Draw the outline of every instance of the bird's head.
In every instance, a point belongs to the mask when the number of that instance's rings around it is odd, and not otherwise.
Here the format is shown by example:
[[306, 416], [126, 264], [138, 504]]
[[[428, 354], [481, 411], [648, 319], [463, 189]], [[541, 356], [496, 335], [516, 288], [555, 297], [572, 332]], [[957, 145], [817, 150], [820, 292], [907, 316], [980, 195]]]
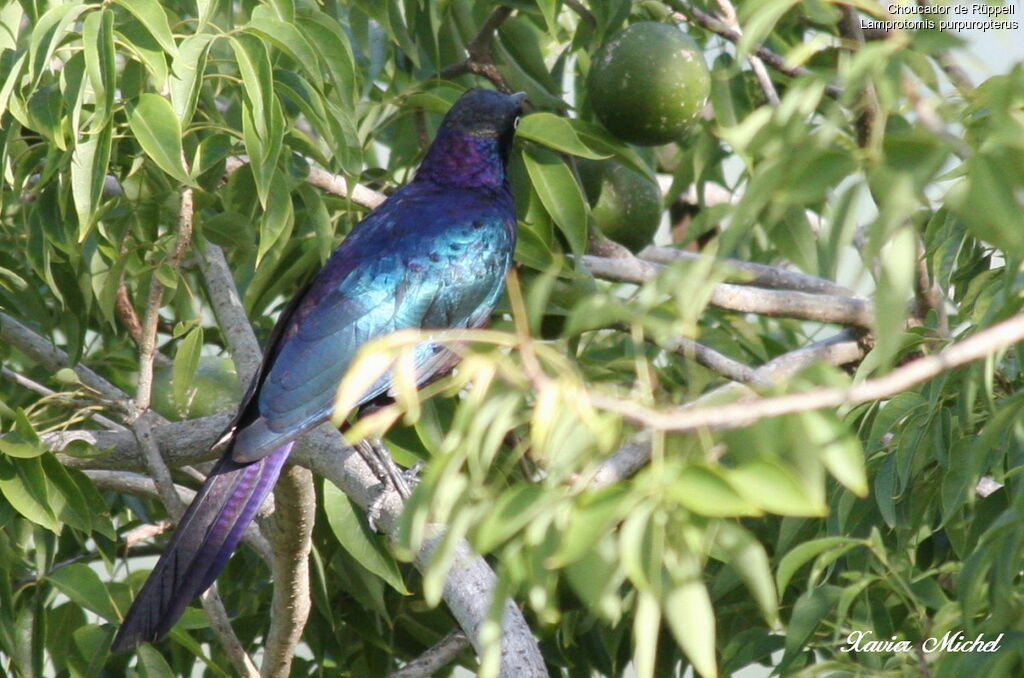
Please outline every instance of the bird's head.
[[526, 95], [522, 92], [510, 95], [491, 90], [481, 89], [470, 89], [461, 96], [447, 113], [441, 125], [442, 130], [452, 130], [483, 139], [495, 140], [506, 146], [511, 143], [519, 118], [522, 114], [522, 103]]
[[470, 89], [459, 98], [444, 117], [432, 146], [423, 162], [418, 176], [425, 176], [447, 183], [489, 183], [493, 180], [503, 181], [505, 168], [526, 93], [507, 94], [485, 89]]

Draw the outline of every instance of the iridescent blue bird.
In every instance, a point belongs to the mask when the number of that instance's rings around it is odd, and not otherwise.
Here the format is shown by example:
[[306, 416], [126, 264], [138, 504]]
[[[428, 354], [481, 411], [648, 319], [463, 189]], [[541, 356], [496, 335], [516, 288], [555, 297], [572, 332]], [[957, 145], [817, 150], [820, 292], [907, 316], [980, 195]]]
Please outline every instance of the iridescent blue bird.
[[[208, 588], [219, 574], [279, 476], [296, 438], [329, 419], [337, 387], [360, 347], [370, 340], [404, 328], [441, 329], [475, 328], [485, 325], [498, 300], [512, 261], [516, 238], [514, 204], [506, 167], [523, 96], [476, 89], [466, 92], [447, 113], [413, 181], [398, 190], [353, 229], [308, 286], [282, 314], [270, 338], [261, 370], [250, 386], [235, 419], [220, 441], [227, 448], [178, 524], [166, 548], [122, 623], [113, 645], [114, 652], [164, 636], [179, 619], [189, 602]], [[428, 343], [416, 349], [417, 376], [422, 384], [453, 367], [449, 352]], [[387, 398], [391, 384], [387, 375], [362, 396], [361, 405]]]

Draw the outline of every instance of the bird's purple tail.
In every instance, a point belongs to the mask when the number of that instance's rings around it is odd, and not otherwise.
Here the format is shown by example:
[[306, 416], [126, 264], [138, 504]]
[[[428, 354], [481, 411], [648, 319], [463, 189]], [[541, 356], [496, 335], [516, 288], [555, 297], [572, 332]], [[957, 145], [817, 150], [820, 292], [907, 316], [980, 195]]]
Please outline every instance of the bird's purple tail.
[[178, 620], [190, 602], [209, 587], [223, 569], [267, 495], [274, 486], [294, 443], [290, 442], [263, 458], [250, 464], [233, 461], [230, 448], [214, 467], [197, 495], [180, 520], [165, 551], [134, 601], [115, 638], [112, 650], [116, 652], [130, 648], [138, 643], [155, 641], [167, 633]]

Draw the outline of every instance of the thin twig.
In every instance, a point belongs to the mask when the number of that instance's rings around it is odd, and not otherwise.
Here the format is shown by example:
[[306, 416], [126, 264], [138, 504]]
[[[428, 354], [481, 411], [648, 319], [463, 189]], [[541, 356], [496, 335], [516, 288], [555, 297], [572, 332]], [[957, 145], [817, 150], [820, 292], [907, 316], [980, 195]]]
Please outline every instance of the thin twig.
[[883, 376], [866, 380], [845, 388], [828, 387], [741, 403], [705, 408], [680, 407], [662, 410], [647, 407], [637, 402], [623, 400], [603, 394], [589, 392], [588, 396], [596, 407], [619, 413], [627, 419], [654, 430], [677, 431], [690, 431], [702, 428], [728, 429], [746, 427], [761, 419], [820, 409], [854, 405], [885, 399], [910, 389], [928, 380], [971, 362], [985, 358], [1024, 340], [1024, 313], [982, 330], [960, 342], [952, 344], [939, 353], [923, 357], [908, 363]]
[[456, 629], [450, 632], [434, 645], [396, 671], [389, 674], [388, 678], [429, 678], [456, 659], [459, 655], [471, 646], [469, 641], [462, 629]]
[[[156, 500], [160, 498], [152, 478], [135, 472], [94, 469], [86, 469], [82, 471], [100, 490], [112, 491], [142, 498]], [[258, 529], [250, 526], [243, 538], [245, 543], [255, 551], [268, 566], [272, 566], [273, 557], [270, 545]], [[137, 528], [124, 536], [128, 548], [143, 540], [152, 538], [166, 531], [171, 524], [164, 521], [155, 525], [148, 525], [141, 531]], [[175, 483], [174, 489], [182, 503], [190, 503], [197, 491]]]
[[[856, 122], [856, 128], [859, 146], [870, 151], [877, 148], [884, 130], [885, 121], [882, 115], [877, 94], [873, 82], [867, 80], [860, 94], [859, 111]], [[850, 5], [840, 4], [841, 18], [839, 26], [840, 32], [854, 47], [854, 51], [861, 49], [866, 41], [860, 25], [860, 18], [856, 9]]]
[[208, 295], [217, 323], [224, 335], [241, 384], [249, 384], [258, 372], [262, 357], [259, 344], [246, 313], [222, 250], [219, 246], [206, 242], [201, 256], [197, 258], [201, 272], [205, 281]]
[[127, 428], [97, 412], [82, 408], [82, 403], [65, 394], [57, 392], [29, 378], [6, 367], [1, 367], [0, 375], [16, 384], [41, 395], [63, 406], [75, 408], [84, 416], [112, 430], [128, 431]]
[[756, 370], [725, 355], [693, 340], [682, 337], [676, 337], [671, 339], [661, 340], [655, 343], [662, 348], [694, 361], [703, 366], [733, 381], [763, 388], [770, 387], [774, 382], [759, 375]]
[[[700, 27], [717, 34], [734, 43], [738, 43], [742, 36], [736, 31], [722, 24], [719, 20], [697, 8], [688, 6], [680, 0], [669, 0], [668, 3], [675, 11], [672, 16], [678, 21], [682, 21]], [[758, 46], [754, 49], [753, 53], [768, 65], [780, 72], [791, 77], [801, 77], [814, 75], [813, 72], [803, 67], [789, 65], [784, 57], [762, 46]], [[843, 91], [835, 85], [827, 84], [825, 88], [826, 95], [834, 99], [839, 99]]]
[[[329, 172], [316, 166], [310, 161], [309, 172], [305, 179], [307, 183], [333, 194], [350, 199], [355, 203], [373, 209], [383, 203], [387, 196], [381, 193], [360, 184], [352, 184], [343, 177]], [[229, 176], [243, 166], [249, 163], [249, 158], [244, 155], [238, 155], [227, 158], [224, 176]]]
[[933, 279], [928, 269], [928, 262], [923, 241], [918, 235], [917, 242], [917, 254], [916, 269], [914, 315], [919, 322], [923, 323], [929, 311], [935, 311], [938, 324], [938, 331], [941, 337], [948, 337], [949, 333], [948, 318], [943, 297], [937, 280]]
[[578, 0], [565, 0], [565, 4], [581, 18], [585, 22], [592, 28], [596, 28], [597, 24], [597, 21], [594, 15]]
[[447, 66], [437, 73], [435, 77], [443, 79], [451, 79], [469, 73], [473, 73], [485, 77], [493, 83], [498, 90], [507, 94], [513, 92], [494, 63], [491, 50], [494, 33], [498, 28], [512, 13], [512, 8], [500, 4], [490, 14], [475, 37], [465, 46], [468, 54], [466, 59]]
[[[779, 356], [755, 370], [756, 377], [776, 383], [783, 382], [811, 364], [820, 363], [834, 365], [842, 365], [855, 362], [863, 357], [864, 351], [858, 342], [854, 331], [848, 330], [823, 341], [814, 343]], [[649, 433], [645, 432], [628, 441], [602, 462], [587, 480], [592, 488], [603, 487], [633, 475], [650, 461], [652, 448]], [[727, 399], [755, 398], [757, 394], [739, 382], [731, 382], [706, 393], [682, 408], [696, 409], [706, 404], [717, 403]]]
[[54, 372], [64, 368], [71, 368], [85, 386], [102, 396], [115, 406], [126, 411], [131, 400], [128, 394], [83, 364], [72, 365], [68, 354], [57, 347], [49, 340], [43, 337], [6, 313], [0, 312], [0, 340], [23, 353], [38, 364]]
[[[770, 105], [776, 106], [780, 103], [778, 94], [768, 74], [762, 59], [756, 55], [748, 55], [748, 60], [755, 75]], [[735, 9], [730, 0], [716, 0], [722, 12], [725, 25], [732, 29], [742, 37], [742, 31], [737, 18]]]
[[[960, 92], [965, 95], [971, 92], [975, 87], [970, 77], [954, 58], [948, 50], [938, 50], [933, 53], [940, 66]], [[918, 6], [923, 8], [933, 6], [931, 0], [917, 0]]]

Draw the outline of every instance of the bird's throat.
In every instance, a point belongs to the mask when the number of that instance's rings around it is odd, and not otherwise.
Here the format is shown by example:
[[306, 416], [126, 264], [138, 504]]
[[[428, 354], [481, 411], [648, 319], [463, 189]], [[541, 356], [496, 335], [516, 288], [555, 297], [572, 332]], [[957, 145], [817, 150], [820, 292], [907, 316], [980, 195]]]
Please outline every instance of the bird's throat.
[[507, 160], [507, 149], [503, 149], [498, 139], [483, 138], [462, 132], [442, 129], [429, 149], [417, 174], [417, 179], [428, 179], [439, 184], [463, 187], [484, 186], [500, 187], [505, 181], [505, 167]]

